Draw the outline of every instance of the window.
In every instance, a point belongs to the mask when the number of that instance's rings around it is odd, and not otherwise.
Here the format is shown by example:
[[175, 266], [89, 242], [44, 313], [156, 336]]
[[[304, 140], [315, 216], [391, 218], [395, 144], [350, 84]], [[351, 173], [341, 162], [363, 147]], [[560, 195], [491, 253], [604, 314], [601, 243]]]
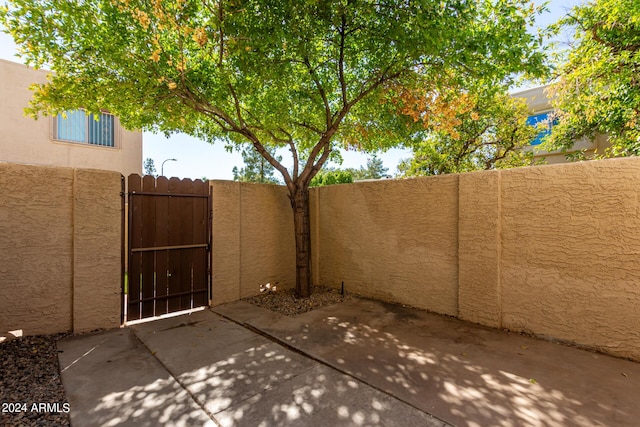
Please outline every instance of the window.
[[95, 145], [107, 147], [115, 147], [115, 117], [107, 113], [101, 113], [98, 115], [88, 114], [83, 110], [70, 110], [63, 113], [58, 114], [54, 121], [54, 139], [62, 141], [72, 142]]
[[551, 128], [556, 122], [555, 120], [551, 121], [552, 115], [552, 111], [547, 112], [527, 117], [527, 125], [536, 126], [540, 123], [546, 124], [546, 129], [541, 130], [540, 132], [531, 143], [530, 145], [538, 145], [542, 143], [543, 138], [544, 138], [551, 133]]

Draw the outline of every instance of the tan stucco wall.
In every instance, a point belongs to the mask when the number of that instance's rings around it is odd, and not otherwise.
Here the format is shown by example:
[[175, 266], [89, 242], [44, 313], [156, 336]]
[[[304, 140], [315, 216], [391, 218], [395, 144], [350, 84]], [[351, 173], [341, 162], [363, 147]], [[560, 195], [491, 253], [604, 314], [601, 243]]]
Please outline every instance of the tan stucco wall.
[[313, 277], [316, 284], [338, 287], [344, 280], [346, 290], [362, 295], [419, 307], [493, 327], [506, 328], [575, 343], [621, 356], [640, 360], [640, 190], [640, 158], [631, 158], [484, 172], [397, 181], [384, 181], [322, 187], [312, 190]]
[[122, 236], [120, 232], [122, 224], [121, 174], [110, 171], [74, 169], [74, 201], [73, 212], [74, 236], [73, 247], [74, 251], [73, 280], [73, 331], [80, 332], [103, 328], [114, 328], [119, 326], [121, 309], [121, 252]]
[[[312, 274], [314, 284], [339, 288], [343, 281], [347, 292], [426, 309], [488, 326], [526, 332], [590, 347], [615, 355], [640, 360], [640, 178], [640, 157], [403, 180], [387, 180], [321, 187], [311, 190]], [[213, 305], [256, 294], [260, 283], [279, 281], [286, 286], [294, 286], [295, 263], [291, 212], [284, 187], [213, 181]]]
[[293, 215], [285, 187], [270, 185], [210, 180], [212, 191], [213, 226], [212, 231], [212, 306], [258, 294], [260, 285], [278, 282], [281, 288], [290, 288], [295, 286], [295, 247], [293, 229]]
[[0, 163], [0, 255], [0, 330], [2, 334], [12, 330], [22, 330], [25, 335], [53, 333], [72, 330], [72, 293], [73, 227], [72, 208], [73, 186], [73, 170], [66, 168], [35, 167]]
[[120, 173], [112, 172], [0, 163], [0, 272], [0, 335], [17, 329], [24, 335], [53, 333], [72, 330], [78, 332], [101, 328], [118, 327], [120, 320], [120, 286], [121, 253], [120, 246], [121, 230]]
[[500, 194], [500, 173], [495, 171], [485, 171], [459, 175], [459, 219], [458, 226], [459, 286], [458, 290], [459, 318], [494, 327], [501, 327], [501, 297], [500, 264], [501, 249], [500, 238], [501, 229], [500, 216], [501, 201]]
[[125, 176], [133, 173], [142, 174], [142, 132], [130, 132], [123, 129], [118, 125], [116, 131], [120, 136], [119, 146], [115, 148], [100, 147], [93, 145], [54, 141], [51, 137], [51, 129], [52, 117], [41, 117], [37, 120], [24, 116], [24, 109], [28, 104], [32, 96], [29, 86], [34, 83], [46, 83], [47, 72], [28, 68], [24, 65], [0, 59], [0, 126], [2, 130], [0, 137], [0, 161], [27, 164], [97, 169], [118, 171]]
[[502, 326], [514, 330], [522, 330], [592, 346], [613, 354], [640, 359], [640, 231], [640, 158], [629, 158], [501, 171], [501, 242]]
[[444, 314], [457, 315], [458, 284], [457, 249], [458, 175], [396, 181], [366, 182], [322, 187], [314, 190], [312, 210], [316, 217], [312, 225], [312, 233], [314, 256], [314, 279], [319, 284], [338, 288], [344, 280], [345, 290], [365, 296], [407, 304]]

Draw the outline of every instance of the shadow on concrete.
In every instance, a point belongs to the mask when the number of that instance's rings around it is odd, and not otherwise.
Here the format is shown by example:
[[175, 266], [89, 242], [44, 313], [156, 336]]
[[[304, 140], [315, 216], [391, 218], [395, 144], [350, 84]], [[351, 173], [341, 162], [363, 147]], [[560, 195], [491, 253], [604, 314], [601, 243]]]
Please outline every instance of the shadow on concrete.
[[376, 425], [395, 426], [419, 425], [424, 426], [443, 426], [442, 422], [384, 393], [280, 345], [241, 326], [208, 312], [195, 322], [185, 322], [179, 318], [135, 326], [135, 333], [158, 359], [204, 408], [223, 426], [271, 426], [275, 425], [328, 426]]
[[64, 388], [71, 407], [70, 411], [71, 423], [76, 426], [156, 426], [161, 425], [184, 426], [215, 426], [213, 422], [134, 336], [129, 329], [120, 329], [98, 334], [72, 337], [58, 341], [60, 366]]
[[514, 334], [510, 334], [413, 309], [364, 299], [355, 299], [291, 318], [242, 302], [225, 305], [208, 310], [99, 334], [73, 337], [59, 341], [62, 378], [70, 405], [73, 425], [272, 426], [348, 426], [371, 425], [398, 426], [439, 426], [451, 424], [462, 426], [635, 426], [640, 418], [640, 364]]
[[612, 426], [635, 426], [640, 418], [640, 406], [636, 403], [640, 392], [640, 364], [516, 334], [511, 334], [400, 306], [362, 299], [353, 300], [292, 318], [277, 317], [245, 307], [241, 302], [214, 309], [224, 315], [249, 324], [293, 347], [314, 357], [421, 410], [452, 424], [463, 426]]

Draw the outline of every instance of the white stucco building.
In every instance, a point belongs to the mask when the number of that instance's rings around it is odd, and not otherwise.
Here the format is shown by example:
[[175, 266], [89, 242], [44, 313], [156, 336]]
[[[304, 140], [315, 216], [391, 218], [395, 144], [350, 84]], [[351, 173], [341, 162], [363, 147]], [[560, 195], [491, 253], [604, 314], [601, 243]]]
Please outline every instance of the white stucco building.
[[24, 65], [0, 59], [0, 126], [2, 130], [0, 137], [0, 161], [5, 162], [97, 169], [118, 171], [125, 176], [133, 173], [142, 174], [142, 133], [127, 131], [121, 127], [118, 118], [105, 112], [96, 120], [81, 110], [70, 111], [66, 114], [53, 117], [41, 117], [37, 120], [24, 116], [24, 110], [33, 95], [29, 88], [33, 83], [42, 83], [46, 81], [47, 71], [31, 69]]

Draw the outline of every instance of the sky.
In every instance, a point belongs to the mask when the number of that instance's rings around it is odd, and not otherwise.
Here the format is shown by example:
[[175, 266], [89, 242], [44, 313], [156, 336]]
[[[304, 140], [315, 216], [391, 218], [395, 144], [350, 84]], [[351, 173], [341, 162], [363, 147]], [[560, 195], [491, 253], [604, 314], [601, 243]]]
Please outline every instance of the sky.
[[[157, 174], [161, 173], [161, 166], [164, 161], [164, 175], [173, 177], [197, 179], [199, 178], [233, 180], [232, 170], [234, 166], [243, 167], [242, 157], [239, 152], [228, 153], [222, 143], [210, 144], [196, 139], [184, 134], [176, 134], [166, 138], [161, 134], [156, 134], [145, 132], [143, 136], [143, 159], [152, 158], [156, 166]], [[568, 11], [571, 7], [584, 2], [583, 0], [550, 0], [547, 5], [548, 11], [542, 14], [537, 21], [537, 26], [542, 28], [554, 22]], [[409, 150], [399, 149], [392, 149], [378, 155], [392, 176], [397, 172], [397, 166], [400, 160], [408, 158], [411, 154]], [[16, 54], [16, 47], [10, 35], [0, 31], [0, 58], [16, 62], [24, 62]], [[329, 165], [344, 168], [358, 168], [366, 165], [367, 159], [370, 155], [352, 151], [342, 151], [343, 163], [340, 165]], [[279, 153], [283, 158], [283, 165], [291, 167], [290, 155], [289, 151], [284, 150]], [[535, 0], [535, 4], [541, 4], [542, 0]], [[168, 159], [176, 159], [176, 161], [165, 161]]]

